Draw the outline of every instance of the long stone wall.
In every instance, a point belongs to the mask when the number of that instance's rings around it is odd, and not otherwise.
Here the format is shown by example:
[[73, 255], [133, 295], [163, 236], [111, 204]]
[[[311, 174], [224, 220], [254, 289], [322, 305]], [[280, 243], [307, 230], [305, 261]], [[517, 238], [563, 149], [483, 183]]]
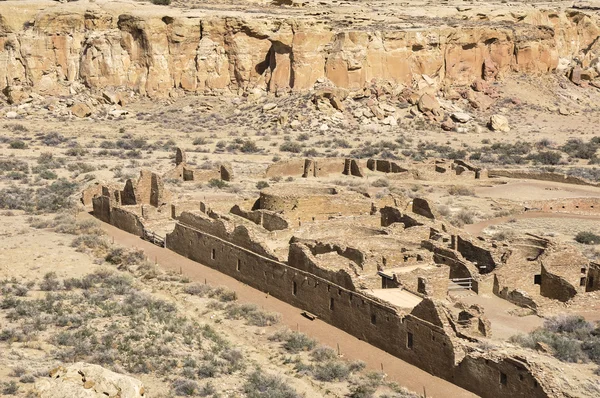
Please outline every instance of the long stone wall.
[[[248, 249], [246, 244], [239, 240], [235, 243], [225, 235], [216, 236], [207, 229], [201, 228], [210, 220], [205, 220], [198, 224], [184, 213], [173, 232], [167, 236], [167, 248], [198, 262], [205, 264], [284, 301], [315, 314], [325, 321], [396, 356], [429, 372], [485, 397], [506, 398], [518, 396], [536, 397], [547, 397], [548, 395], [530, 372], [527, 366], [511, 362], [510, 358], [501, 358], [496, 361], [465, 357], [463, 350], [449, 335], [432, 302], [426, 299], [415, 308], [411, 314], [403, 314], [389, 304], [350, 290], [324, 279]], [[247, 242], [253, 245], [257, 242]]]
[[488, 172], [488, 177], [503, 177], [521, 179], [529, 179], [546, 181], [564, 183], [578, 185], [584, 185], [600, 187], [600, 183], [595, 183], [585, 179], [560, 173], [524, 170], [510, 169], [493, 169]]

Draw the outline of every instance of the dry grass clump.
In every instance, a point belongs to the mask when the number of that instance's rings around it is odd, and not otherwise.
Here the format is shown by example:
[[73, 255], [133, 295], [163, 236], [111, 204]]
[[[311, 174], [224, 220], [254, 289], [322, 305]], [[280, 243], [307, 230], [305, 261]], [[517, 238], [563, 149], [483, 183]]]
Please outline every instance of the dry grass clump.
[[450, 195], [457, 196], [475, 196], [475, 192], [473, 188], [461, 185], [454, 185], [448, 188], [448, 192]]

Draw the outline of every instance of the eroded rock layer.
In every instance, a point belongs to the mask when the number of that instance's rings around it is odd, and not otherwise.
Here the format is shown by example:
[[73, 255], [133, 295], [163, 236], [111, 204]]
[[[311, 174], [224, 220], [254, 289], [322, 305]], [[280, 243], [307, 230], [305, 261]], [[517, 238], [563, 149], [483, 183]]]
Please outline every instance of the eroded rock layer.
[[318, 17], [291, 16], [204, 10], [181, 11], [173, 8], [124, 3], [35, 3], [37, 7], [21, 2], [4, 2], [0, 12], [0, 88], [6, 92], [13, 85], [26, 86], [41, 94], [69, 94], [84, 85], [93, 89], [117, 87], [157, 98], [168, 96], [176, 91], [199, 93], [264, 89], [272, 92], [309, 89], [318, 81], [327, 79], [339, 87], [357, 90], [374, 79], [410, 84], [416, 76], [425, 75], [449, 84], [464, 85], [482, 77], [490, 79], [514, 72], [547, 73], [576, 58], [584, 68], [595, 68], [597, 62], [596, 47], [600, 29], [596, 13], [571, 9], [549, 10], [530, 9], [501, 18], [483, 18], [475, 12], [451, 18], [406, 22], [342, 24]]

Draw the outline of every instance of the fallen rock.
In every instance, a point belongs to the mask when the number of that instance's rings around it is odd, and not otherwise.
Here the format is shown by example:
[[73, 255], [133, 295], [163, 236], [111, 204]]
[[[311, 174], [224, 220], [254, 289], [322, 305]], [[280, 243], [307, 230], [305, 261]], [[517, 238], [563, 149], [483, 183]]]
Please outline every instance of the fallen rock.
[[439, 103], [435, 97], [429, 94], [423, 94], [419, 99], [417, 106], [422, 113], [437, 111], [440, 107]]
[[441, 128], [445, 131], [453, 131], [456, 127], [455, 123], [451, 120], [450, 119], [446, 119], [443, 123], [442, 121]]
[[92, 114], [92, 110], [87, 104], [80, 102], [76, 102], [71, 108], [71, 113], [76, 116], [82, 118], [90, 116]]
[[276, 103], [268, 103], [264, 105], [262, 109], [264, 110], [262, 111], [270, 111], [278, 107]]
[[507, 118], [501, 115], [492, 115], [490, 118], [489, 126], [491, 130], [495, 131], [506, 132], [510, 131], [509, 123]]
[[456, 112], [451, 115], [451, 116], [454, 121], [461, 123], [466, 123], [471, 120], [471, 116], [469, 114], [462, 112]]
[[471, 87], [474, 91], [479, 92], [485, 92], [489, 91], [489, 84], [483, 80], [479, 79], [477, 79], [472, 83]]
[[18, 117], [18, 113], [15, 111], [8, 111], [5, 116], [9, 119], [13, 119]]
[[79, 362], [66, 367], [61, 366], [50, 371], [49, 377], [42, 379], [35, 383], [34, 390], [36, 397], [43, 398], [62, 398], [66, 397], [75, 398], [114, 398], [118, 397], [123, 398], [136, 398], [143, 397], [145, 393], [144, 387], [140, 381], [132, 377], [116, 373], [97, 365], [90, 364]]
[[575, 84], [580, 85], [581, 83], [581, 77], [582, 71], [581, 67], [577, 66], [576, 66], [571, 70], [569, 78]]
[[382, 120], [382, 122], [384, 125], [397, 126], [397, 121], [395, 117], [393, 116], [388, 116]]

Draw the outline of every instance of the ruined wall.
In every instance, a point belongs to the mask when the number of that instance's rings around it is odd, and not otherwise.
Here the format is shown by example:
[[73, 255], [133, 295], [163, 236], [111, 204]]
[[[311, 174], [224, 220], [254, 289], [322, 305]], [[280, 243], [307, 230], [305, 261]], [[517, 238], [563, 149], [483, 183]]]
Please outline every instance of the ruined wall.
[[586, 281], [586, 292], [595, 291], [600, 290], [600, 264], [591, 262], [588, 267]]
[[264, 228], [269, 231], [284, 230], [289, 228], [289, 221], [281, 215], [271, 211], [261, 209], [249, 211], [244, 210], [238, 205], [234, 205], [230, 211], [231, 213], [247, 219]]
[[467, 356], [460, 363], [456, 370], [454, 383], [460, 385], [470, 385], [469, 390], [482, 397], [493, 396], [540, 398], [549, 396], [531, 373], [529, 364], [525, 363], [523, 358], [506, 357], [488, 358], [481, 356]]
[[138, 215], [124, 208], [116, 207], [111, 208], [111, 214], [110, 223], [116, 227], [130, 233], [138, 236], [142, 236], [144, 228], [142, 221]]
[[332, 270], [319, 267], [318, 262], [309, 248], [302, 244], [298, 243], [292, 243], [289, 248], [288, 261], [288, 266], [299, 269], [329, 281], [350, 291], [357, 291], [351, 277], [345, 269]]
[[103, 188], [102, 184], [98, 182], [94, 182], [82, 191], [81, 201], [84, 206], [88, 206], [93, 204], [92, 201], [93, 198], [102, 195], [102, 188]]
[[542, 264], [541, 273], [540, 294], [545, 297], [565, 302], [574, 297], [577, 293], [577, 288], [575, 287], [564, 278], [551, 272]]
[[520, 290], [517, 288], [510, 288], [502, 283], [498, 275], [494, 275], [493, 293], [498, 296], [518, 306], [528, 308], [537, 309], [537, 303], [524, 291]]
[[407, 228], [424, 225], [423, 223], [419, 221], [415, 218], [401, 212], [401, 210], [395, 207], [386, 206], [380, 209], [381, 219], [381, 226], [386, 227], [391, 225], [395, 223], [402, 223]]
[[437, 27], [433, 36], [426, 27], [405, 29], [366, 24], [359, 29], [340, 29], [318, 16], [311, 20], [283, 17], [242, 17], [238, 14], [210, 15], [194, 10], [182, 17], [164, 7], [122, 4], [116, 6], [109, 2], [83, 8], [68, 4], [43, 9], [9, 6], [1, 10], [2, 34], [0, 41], [0, 90], [15, 81], [34, 87], [40, 93], [69, 94], [69, 83], [78, 82], [94, 89], [121, 87], [157, 98], [164, 98], [177, 89], [195, 93], [244, 90], [259, 88], [272, 92], [310, 89], [317, 80], [325, 78], [340, 87], [356, 89], [377, 78], [409, 85], [423, 73], [454, 84], [465, 85], [481, 77], [484, 62], [493, 63], [501, 75], [514, 71], [522, 73], [548, 73], [556, 68], [559, 56], [571, 58], [590, 46], [598, 29], [597, 17], [593, 14], [582, 17], [582, 13], [550, 10], [531, 10], [524, 16], [507, 17], [500, 23], [491, 22], [456, 26], [449, 24]]
[[528, 179], [539, 180], [563, 183], [579, 185], [584, 185], [600, 187], [600, 183], [595, 183], [585, 179], [554, 172], [548, 172], [524, 170], [502, 169], [493, 169], [488, 172], [489, 177], [502, 177], [522, 179]]
[[302, 176], [304, 172], [304, 159], [290, 159], [292, 160], [283, 161], [274, 163], [268, 166], [265, 174], [267, 178], [273, 177], [290, 176]]
[[[458, 252], [449, 248], [440, 246], [429, 240], [422, 241], [422, 247], [433, 252], [433, 259], [435, 263], [448, 265], [450, 268], [450, 279], [459, 278], [473, 278], [479, 274], [478, 270], [473, 265], [466, 261], [463, 261], [462, 255]], [[477, 292], [475, 284], [473, 290]]]
[[143, 232], [143, 225], [138, 215], [123, 208], [112, 206], [111, 199], [107, 196], [100, 196], [93, 198], [93, 215], [97, 218], [118, 228], [138, 236], [142, 236]]
[[535, 201], [531, 201], [526, 203], [527, 210], [562, 213], [561, 212], [576, 214], [600, 214], [600, 198], [568, 198], [570, 199]]
[[419, 294], [438, 299], [442, 299], [446, 298], [448, 291], [450, 268], [444, 265], [441, 265], [433, 269], [423, 268], [416, 269], [409, 272], [401, 272], [395, 274], [395, 279], [400, 282], [401, 286], [408, 291]]
[[97, 196], [92, 199], [93, 205], [93, 212], [94, 216], [102, 221], [111, 224], [111, 201], [109, 197], [103, 195], [101, 196]]
[[496, 262], [490, 251], [481, 247], [477, 246], [470, 241], [462, 238], [460, 235], [457, 235], [457, 249], [463, 257], [477, 266], [479, 273], [485, 274], [494, 270], [498, 264]]
[[368, 159], [367, 164], [367, 168], [372, 171], [376, 171], [386, 173], [402, 173], [410, 171], [402, 167], [395, 162], [387, 160]]

